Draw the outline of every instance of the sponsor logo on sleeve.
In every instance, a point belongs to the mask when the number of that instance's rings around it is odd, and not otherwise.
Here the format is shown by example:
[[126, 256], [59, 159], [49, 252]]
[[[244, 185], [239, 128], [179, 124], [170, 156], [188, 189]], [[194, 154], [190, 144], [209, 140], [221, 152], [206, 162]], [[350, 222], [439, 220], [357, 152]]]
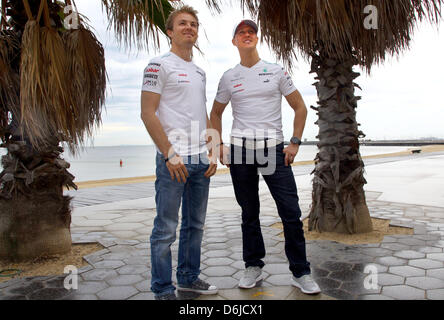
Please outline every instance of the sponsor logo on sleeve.
[[158, 82], [159, 81], [151, 80], [145, 80], [144, 82], [144, 86], [157, 86]]
[[145, 80], [147, 78], [156, 79], [156, 80], [158, 79], [158, 75], [155, 75], [148, 73], [144, 75]]

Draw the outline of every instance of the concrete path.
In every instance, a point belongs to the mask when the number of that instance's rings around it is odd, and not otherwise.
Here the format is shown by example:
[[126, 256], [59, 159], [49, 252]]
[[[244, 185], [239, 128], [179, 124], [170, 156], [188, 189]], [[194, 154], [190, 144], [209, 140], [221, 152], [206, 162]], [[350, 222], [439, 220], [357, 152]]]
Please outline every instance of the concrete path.
[[[284, 240], [279, 229], [272, 226], [280, 221], [274, 202], [264, 182], [260, 182], [261, 206], [261, 225], [267, 250], [264, 271], [264, 280], [259, 287], [249, 290], [238, 289], [237, 284], [243, 272], [240, 209], [235, 200], [229, 175], [216, 176], [212, 180], [202, 252], [202, 278], [218, 286], [221, 290], [217, 296], [180, 296], [184, 299], [260, 300], [327, 299], [444, 299], [444, 187], [444, 153], [432, 153], [391, 158], [366, 160], [366, 191], [367, 201], [372, 217], [390, 219], [392, 225], [414, 227], [414, 235], [386, 236], [381, 243], [361, 245], [346, 245], [331, 241], [307, 241], [307, 253], [314, 276], [323, 291], [321, 295], [309, 296], [289, 285], [291, 276], [284, 250]], [[73, 194], [75, 207], [72, 216], [72, 237], [74, 243], [100, 242], [105, 249], [84, 257], [90, 265], [79, 270], [78, 290], [67, 290], [62, 286], [65, 275], [22, 279], [16, 279], [0, 284], [0, 299], [98, 299], [103, 300], [154, 299], [150, 288], [149, 239], [155, 214], [153, 182], [129, 185], [80, 190]], [[308, 216], [311, 200], [311, 166], [294, 167], [303, 217]], [[177, 266], [177, 241], [173, 246], [173, 267]]]

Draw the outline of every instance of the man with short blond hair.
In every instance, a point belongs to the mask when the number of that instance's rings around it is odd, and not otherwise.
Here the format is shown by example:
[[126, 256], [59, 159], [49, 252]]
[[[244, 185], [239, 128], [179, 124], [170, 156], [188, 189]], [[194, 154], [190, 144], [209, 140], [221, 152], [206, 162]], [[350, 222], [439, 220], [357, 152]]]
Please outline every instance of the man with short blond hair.
[[199, 278], [200, 268], [201, 246], [208, 199], [210, 177], [215, 174], [217, 165], [213, 160], [209, 163], [205, 132], [211, 127], [206, 111], [206, 76], [204, 71], [192, 62], [192, 50], [197, 40], [199, 26], [196, 11], [187, 5], [171, 14], [168, 19], [167, 34], [171, 41], [171, 51], [151, 60], [144, 72], [141, 102], [142, 119], [158, 150], [156, 158], [156, 206], [157, 212], [151, 237], [151, 269], [152, 273], [151, 288], [157, 300], [173, 300], [177, 299], [172, 281], [172, 260], [170, 247], [176, 239], [179, 208], [182, 204], [182, 221], [180, 231], [177, 273], [178, 290], [195, 292], [201, 294], [216, 294], [218, 289]]
[[165, 23], [166, 30], [173, 30], [175, 17], [176, 18], [179, 14], [187, 13], [186, 14], [192, 15], [198, 27], [199, 24], [198, 13], [195, 9], [190, 6], [185, 5], [180, 8], [171, 12], [167, 19]]

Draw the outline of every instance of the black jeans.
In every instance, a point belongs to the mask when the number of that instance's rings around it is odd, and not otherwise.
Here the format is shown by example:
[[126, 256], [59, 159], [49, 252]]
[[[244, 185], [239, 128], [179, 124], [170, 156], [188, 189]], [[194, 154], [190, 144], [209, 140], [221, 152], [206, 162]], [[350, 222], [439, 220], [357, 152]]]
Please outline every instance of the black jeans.
[[[252, 150], [237, 146], [231, 145], [230, 168], [236, 199], [242, 210], [243, 259], [246, 267], [257, 266], [262, 268], [265, 264], [262, 260], [265, 256], [265, 248], [260, 225], [259, 215], [260, 211], [259, 190], [259, 172], [261, 172], [266, 183], [277, 206], [278, 213], [283, 223], [285, 240], [285, 252], [290, 264], [289, 268], [296, 278], [310, 273], [310, 265], [306, 257], [306, 246], [302, 224], [300, 220], [301, 214], [294, 175], [290, 166], [285, 166], [283, 150], [284, 146], [282, 142], [276, 147], [259, 150]], [[269, 170], [275, 166], [275, 170]], [[264, 159], [268, 160], [265, 164]]]

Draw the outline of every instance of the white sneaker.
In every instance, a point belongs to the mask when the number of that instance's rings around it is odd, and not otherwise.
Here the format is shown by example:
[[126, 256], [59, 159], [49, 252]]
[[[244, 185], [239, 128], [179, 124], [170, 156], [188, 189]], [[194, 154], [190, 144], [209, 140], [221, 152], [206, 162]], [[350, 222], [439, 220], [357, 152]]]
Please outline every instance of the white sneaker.
[[292, 277], [292, 285], [298, 287], [303, 293], [310, 294], [316, 294], [321, 292], [321, 290], [317, 283], [315, 282], [311, 276], [312, 275], [304, 275], [303, 277], [297, 278], [293, 276]]
[[260, 267], [248, 267], [244, 272], [244, 274], [242, 278], [241, 278], [239, 282], [239, 286], [240, 288], [244, 288], [246, 289], [255, 287], [258, 281], [262, 280], [262, 271]]

